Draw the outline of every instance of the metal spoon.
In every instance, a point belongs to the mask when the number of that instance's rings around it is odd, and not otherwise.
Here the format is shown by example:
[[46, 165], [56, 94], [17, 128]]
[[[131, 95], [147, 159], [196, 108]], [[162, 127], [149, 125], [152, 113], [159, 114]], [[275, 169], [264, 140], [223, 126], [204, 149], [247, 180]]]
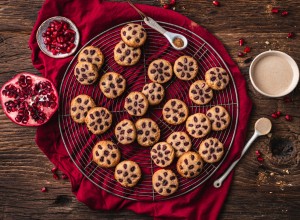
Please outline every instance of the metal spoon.
[[257, 120], [255, 124], [255, 131], [253, 135], [249, 141], [248, 141], [243, 150], [239, 159], [238, 159], [233, 163], [232, 164], [220, 178], [215, 181], [214, 182], [213, 184], [215, 188], [220, 188], [223, 182], [232, 170], [240, 160], [249, 148], [256, 138], [263, 135], [267, 135], [271, 130], [272, 126], [272, 124], [270, 120], [266, 118], [261, 118]]
[[[170, 43], [174, 49], [178, 50], [182, 50], [186, 48], [188, 44], [188, 41], [186, 37], [181, 34], [170, 32], [166, 30], [162, 27], [154, 20], [151, 18], [147, 16], [135, 6], [134, 5], [131, 1], [132, 0], [127, 0], [130, 5], [140, 14], [146, 24], [160, 33], [165, 36]], [[176, 44], [176, 41], [179, 42], [177, 46]]]

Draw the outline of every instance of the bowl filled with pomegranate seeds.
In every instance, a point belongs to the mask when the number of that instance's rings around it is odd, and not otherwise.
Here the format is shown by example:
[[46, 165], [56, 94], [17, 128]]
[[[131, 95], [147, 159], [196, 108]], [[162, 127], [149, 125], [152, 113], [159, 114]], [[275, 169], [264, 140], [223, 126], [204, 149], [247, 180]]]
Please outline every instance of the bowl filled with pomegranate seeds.
[[56, 58], [64, 58], [69, 56], [73, 54], [76, 50], [79, 43], [80, 36], [77, 28], [73, 22], [67, 18], [59, 16], [55, 16], [48, 19], [41, 24], [37, 32], [36, 36], [37, 42], [42, 52], [51, 57]]

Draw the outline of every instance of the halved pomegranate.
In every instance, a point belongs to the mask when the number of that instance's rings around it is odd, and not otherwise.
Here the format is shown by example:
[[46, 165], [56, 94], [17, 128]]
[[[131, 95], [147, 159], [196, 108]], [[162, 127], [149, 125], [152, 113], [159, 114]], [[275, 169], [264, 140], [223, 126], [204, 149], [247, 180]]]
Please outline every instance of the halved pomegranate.
[[24, 126], [38, 126], [43, 124], [47, 122], [56, 111], [58, 107], [58, 94], [52, 82], [45, 78], [41, 77], [28, 73], [20, 73], [12, 79], [3, 85], [1, 89], [1, 101], [4, 112], [11, 120], [17, 124]]

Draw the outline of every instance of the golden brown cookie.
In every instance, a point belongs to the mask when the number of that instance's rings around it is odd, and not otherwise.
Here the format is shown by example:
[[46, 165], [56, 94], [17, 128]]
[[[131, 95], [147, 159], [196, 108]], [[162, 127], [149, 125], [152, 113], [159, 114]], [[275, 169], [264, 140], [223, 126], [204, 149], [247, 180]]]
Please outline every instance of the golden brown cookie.
[[211, 130], [211, 125], [210, 121], [204, 114], [200, 113], [196, 113], [188, 117], [187, 121], [186, 122], [186, 129], [187, 131], [192, 137], [197, 138], [201, 138], [207, 135]]
[[144, 28], [139, 24], [133, 23], [129, 23], [121, 29], [121, 37], [124, 42], [129, 46], [134, 48], [142, 46], [145, 42], [147, 37], [147, 34]]
[[137, 132], [137, 140], [140, 145], [146, 147], [152, 146], [159, 141], [160, 137], [160, 130], [156, 122], [149, 118], [141, 118], [143, 119], [139, 119], [135, 124]]
[[98, 71], [102, 66], [104, 62], [104, 56], [100, 49], [96, 47], [92, 46], [88, 46], [84, 48], [83, 48], [79, 54], [78, 57], [78, 62], [88, 62], [93, 64], [97, 67]]
[[222, 143], [216, 138], [209, 138], [201, 142], [199, 149], [199, 153], [203, 160], [208, 163], [214, 163], [220, 160], [222, 157], [224, 153], [224, 148]]
[[160, 169], [155, 172], [152, 177], [152, 184], [155, 191], [159, 194], [163, 196], [169, 196], [176, 192], [178, 188], [179, 183], [177, 178], [175, 174], [172, 170], [164, 169]]
[[91, 63], [87, 62], [78, 62], [74, 69], [74, 74], [78, 82], [83, 85], [90, 85], [94, 83], [97, 79], [98, 77], [98, 71], [96, 66]]
[[148, 68], [148, 76], [151, 81], [159, 83], [165, 83], [171, 79], [173, 74], [172, 66], [170, 62], [164, 59], [158, 59], [151, 62]]
[[201, 171], [203, 166], [203, 162], [199, 154], [195, 152], [190, 151], [185, 153], [178, 159], [176, 168], [177, 168], [178, 173], [182, 176], [186, 178], [191, 178], [195, 177], [200, 174]]
[[174, 125], [178, 125], [182, 123], [187, 119], [188, 115], [188, 108], [186, 104], [182, 101], [178, 99], [171, 99], [164, 105], [162, 113], [164, 120], [168, 123]]
[[141, 55], [141, 51], [140, 48], [137, 48], [131, 47], [126, 44], [122, 41], [121, 41], [115, 46], [114, 51], [114, 58], [117, 63], [122, 66], [132, 66], [136, 64], [139, 60]]
[[148, 100], [144, 94], [140, 92], [132, 92], [125, 98], [125, 102], [124, 107], [129, 114], [135, 116], [143, 116], [147, 111], [149, 105]]
[[141, 170], [139, 166], [136, 162], [128, 160], [124, 160], [126, 161], [123, 161], [116, 166], [114, 176], [115, 178], [122, 186], [127, 187], [133, 187], [137, 184], [140, 179], [142, 174]]
[[108, 98], [115, 98], [121, 95], [125, 90], [126, 86], [126, 82], [125, 78], [121, 75], [117, 73], [113, 72], [108, 72], [102, 76], [99, 83], [100, 89], [104, 95]]
[[164, 167], [169, 166], [172, 162], [174, 158], [175, 153], [173, 147], [169, 144], [166, 142], [159, 142], [153, 146], [150, 152], [151, 158], [156, 165], [160, 167]]
[[205, 73], [205, 80], [208, 85], [209, 86], [213, 89], [216, 90], [220, 90], [225, 89], [228, 84], [230, 80], [229, 74], [228, 74], [226, 70], [220, 67], [214, 67], [210, 69]]
[[90, 110], [89, 110], [85, 119], [85, 122], [87, 126], [88, 130], [89, 130], [94, 134], [101, 134], [105, 132], [111, 127], [112, 121], [112, 115], [106, 108], [102, 107], [95, 107]]
[[175, 151], [175, 155], [176, 157], [180, 157], [183, 154], [191, 149], [192, 145], [190, 137], [184, 132], [180, 132], [182, 131], [178, 132], [174, 132], [168, 137], [166, 142], [170, 144], [174, 149]]
[[145, 84], [145, 86], [143, 88], [142, 92], [146, 97], [147, 98], [150, 105], [157, 105], [163, 100], [165, 93], [165, 91], [162, 85], [158, 83], [153, 82], [151, 83]]
[[211, 123], [212, 126], [212, 130], [216, 131], [220, 131], [225, 129], [229, 126], [231, 119], [230, 115], [224, 107], [218, 105], [213, 107], [207, 111], [206, 115], [209, 119]]
[[209, 102], [210, 102], [213, 97], [213, 92], [211, 88], [206, 84], [206, 82], [202, 80], [197, 80], [199, 81], [195, 81], [190, 87], [189, 92], [189, 97], [195, 104], [202, 105], [206, 104]]
[[197, 62], [193, 57], [189, 56], [181, 56], [175, 61], [174, 66], [174, 72], [177, 77], [182, 80], [186, 81], [195, 78], [198, 72], [198, 66]]
[[124, 119], [116, 125], [115, 130], [115, 135], [117, 139], [120, 143], [126, 145], [124, 144], [129, 144], [135, 141], [136, 137], [136, 130], [135, 126], [133, 122], [127, 119]]
[[119, 163], [121, 156], [121, 154], [118, 148], [113, 142], [109, 141], [98, 141], [93, 148], [93, 161], [99, 165], [101, 167], [109, 168], [114, 167]]
[[77, 96], [73, 99], [72, 99], [70, 107], [70, 114], [73, 120], [77, 123], [84, 123], [87, 115], [87, 112], [92, 108], [96, 106], [94, 101], [90, 96], [83, 94]]

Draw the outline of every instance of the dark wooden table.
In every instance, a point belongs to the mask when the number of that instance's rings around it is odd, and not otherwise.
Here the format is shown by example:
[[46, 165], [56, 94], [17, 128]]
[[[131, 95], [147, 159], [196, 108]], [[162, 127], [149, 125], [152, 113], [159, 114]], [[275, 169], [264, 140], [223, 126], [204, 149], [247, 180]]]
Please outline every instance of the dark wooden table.
[[[269, 117], [272, 112], [278, 110], [293, 116], [293, 121], [288, 122], [282, 117], [276, 120], [272, 120], [274, 128], [270, 136], [261, 138], [255, 142], [235, 170], [234, 180], [227, 200], [221, 212], [220, 219], [300, 219], [300, 173], [299, 169], [300, 153], [300, 86], [288, 97], [293, 101], [289, 102], [283, 98], [275, 99], [267, 98], [256, 92], [250, 84], [248, 72], [250, 64], [243, 61], [247, 58], [253, 57], [262, 52], [270, 49], [283, 51], [291, 55], [300, 65], [300, 5], [296, 0], [275, 1], [263, 0], [259, 1], [253, 0], [220, 0], [221, 7], [214, 7], [211, 0], [182, 0], [177, 2], [176, 10], [203, 26], [218, 37], [223, 43], [246, 77], [249, 94], [254, 102], [254, 106], [249, 124], [248, 139], [252, 134], [255, 121], [260, 117], [265, 116]], [[35, 144], [34, 140], [35, 132], [34, 128], [21, 127], [14, 124], [5, 116], [1, 107], [0, 112], [0, 219], [151, 219], [146, 216], [137, 215], [130, 211], [116, 212], [93, 211], [84, 205], [78, 202], [71, 192], [70, 183], [66, 180], [53, 180], [51, 170], [53, 166]], [[37, 73], [31, 63], [30, 57], [31, 53], [27, 45], [32, 28], [43, 0], [0, 0], [0, 86], [18, 72], [26, 71]], [[239, 58], [236, 54], [244, 48], [238, 45], [238, 38], [245, 38], [246, 44], [251, 47], [251, 51], [247, 57]], [[278, 6], [282, 10], [287, 10], [290, 15], [283, 17], [269, 13], [273, 6]], [[255, 150], [261, 150], [264, 160], [262, 165], [256, 160]], [[136, 2], [159, 6], [159, 2], [155, 0], [145, 0]], [[288, 32], [295, 32], [297, 36], [293, 39], [287, 39]], [[41, 193], [41, 187], [48, 187], [48, 193]]]

